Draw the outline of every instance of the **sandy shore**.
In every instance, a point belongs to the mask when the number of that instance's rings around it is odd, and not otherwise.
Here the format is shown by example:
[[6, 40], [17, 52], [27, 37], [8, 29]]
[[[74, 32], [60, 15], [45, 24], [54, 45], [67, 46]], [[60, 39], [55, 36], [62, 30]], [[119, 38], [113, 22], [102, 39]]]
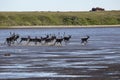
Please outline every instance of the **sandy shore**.
[[55, 26], [11, 26], [8, 28], [81, 28], [94, 27], [120, 27], [120, 25], [86, 25], [82, 26], [76, 25], [75, 26], [71, 25], [65, 25], [67, 26], [63, 25], [57, 25]]

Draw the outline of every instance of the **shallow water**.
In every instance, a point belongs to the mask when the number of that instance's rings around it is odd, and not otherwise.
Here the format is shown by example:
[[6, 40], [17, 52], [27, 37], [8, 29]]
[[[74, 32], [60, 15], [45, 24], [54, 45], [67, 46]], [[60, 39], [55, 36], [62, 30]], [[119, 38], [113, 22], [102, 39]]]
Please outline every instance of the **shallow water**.
[[[63, 29], [58, 29], [52, 28], [54, 29], [1, 29], [0, 32], [0, 79], [9, 79], [30, 78], [40, 78], [44, 77], [49, 78], [53, 77], [53, 80], [57, 77], [58, 78], [63, 78], [63, 76], [65, 80], [67, 80], [67, 78], [74, 78], [73, 80], [81, 79], [82, 78], [83, 80], [86, 79], [88, 80], [92, 78], [93, 79], [98, 79], [105, 80], [103, 79], [110, 80], [119, 80], [120, 70], [119, 65], [120, 67], [120, 28], [71, 28], [66, 29], [62, 28]], [[58, 35], [58, 32], [60, 32], [60, 36], [63, 36], [64, 32], [68, 35], [72, 35], [72, 37], [70, 40], [70, 42], [65, 44], [63, 41], [62, 46], [56, 45], [57, 46], [52, 46], [42, 45], [40, 44], [36, 46], [32, 42], [31, 45], [26, 45], [26, 43], [19, 44], [19, 46], [16, 42], [15, 45], [9, 46], [5, 44], [3, 44], [5, 40], [5, 38], [9, 36], [9, 32], [14, 32], [18, 34], [22, 37], [27, 37], [25, 36], [31, 35], [32, 37], [39, 36], [37, 37], [44, 36], [47, 34], [54, 34]], [[90, 37], [90, 38], [87, 45], [81, 45], [80, 40], [80, 38], [85, 36], [87, 35], [91, 36]], [[9, 54], [7, 53], [12, 54], [9, 56], [4, 56], [4, 54]]]

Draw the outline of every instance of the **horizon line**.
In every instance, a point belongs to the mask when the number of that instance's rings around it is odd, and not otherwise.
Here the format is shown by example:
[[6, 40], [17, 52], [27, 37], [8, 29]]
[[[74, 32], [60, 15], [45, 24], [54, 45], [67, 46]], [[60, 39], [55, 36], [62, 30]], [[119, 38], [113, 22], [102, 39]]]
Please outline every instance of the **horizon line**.
[[[88, 11], [84, 10], [86, 11], [76, 11], [78, 10], [74, 11], [53, 11], [55, 10], [51, 11], [47, 11], [46, 10], [44, 11], [39, 11], [33, 10], [29, 11], [31, 10], [26, 11], [28, 10], [22, 11], [17, 11], [9, 10], [11, 11], [6, 10], [8, 11], [0, 11], [1, 12], [90, 12], [90, 10]], [[107, 11], [120, 11], [120, 10], [104, 10]], [[93, 10], [93, 12], [94, 12], [94, 11]]]

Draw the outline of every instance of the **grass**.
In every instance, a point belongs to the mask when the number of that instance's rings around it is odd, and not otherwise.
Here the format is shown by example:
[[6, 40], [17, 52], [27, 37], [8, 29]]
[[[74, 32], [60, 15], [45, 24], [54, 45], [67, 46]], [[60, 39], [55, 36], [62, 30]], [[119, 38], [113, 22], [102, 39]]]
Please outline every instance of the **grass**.
[[13, 26], [39, 26], [46, 25], [44, 26], [49, 25], [119, 25], [120, 23], [120, 11], [100, 11], [98, 12], [0, 12], [0, 27]]

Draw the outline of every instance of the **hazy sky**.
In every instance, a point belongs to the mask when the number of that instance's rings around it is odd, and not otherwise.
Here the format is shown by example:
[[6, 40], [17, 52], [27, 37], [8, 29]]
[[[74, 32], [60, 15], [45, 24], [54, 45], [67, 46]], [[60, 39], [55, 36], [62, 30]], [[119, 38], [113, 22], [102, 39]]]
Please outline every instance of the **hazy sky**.
[[107, 10], [120, 10], [120, 0], [0, 0], [0, 11], [88, 11], [93, 7], [101, 7], [106, 9]]

